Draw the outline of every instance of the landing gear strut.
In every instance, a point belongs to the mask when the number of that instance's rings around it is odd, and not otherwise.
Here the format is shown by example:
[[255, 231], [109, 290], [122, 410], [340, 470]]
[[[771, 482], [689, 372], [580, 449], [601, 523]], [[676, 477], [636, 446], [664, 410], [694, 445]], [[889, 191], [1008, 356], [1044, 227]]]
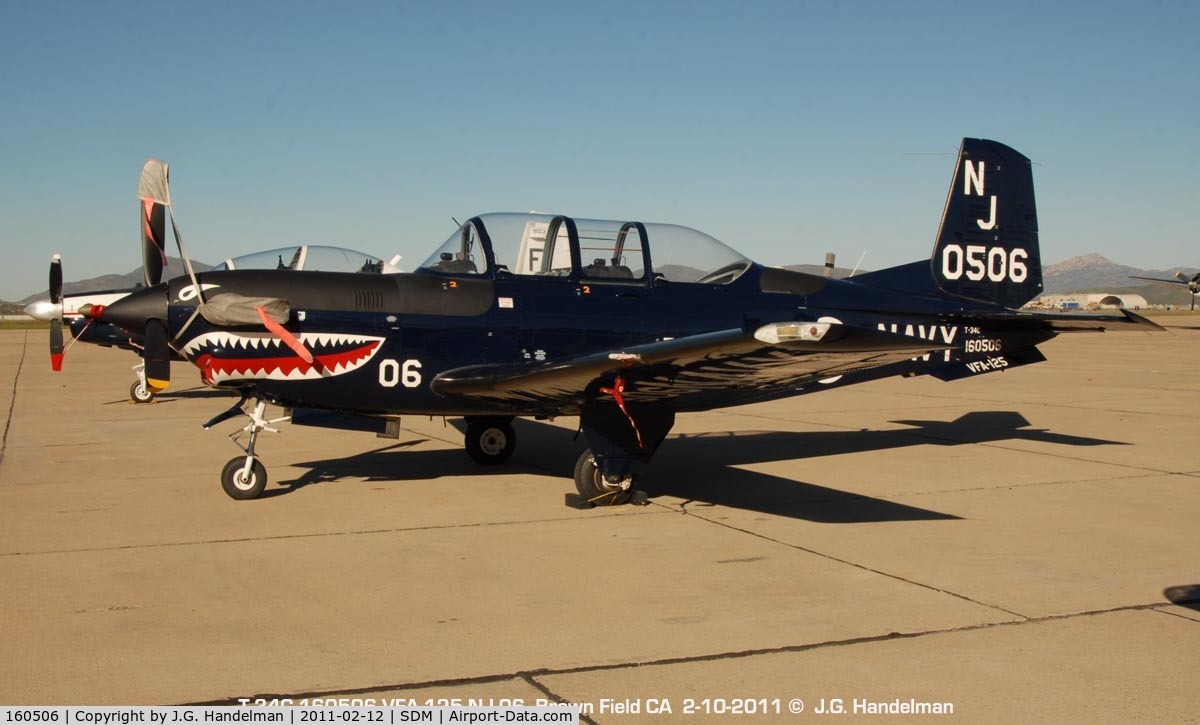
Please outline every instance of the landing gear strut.
[[674, 422], [674, 411], [669, 408], [624, 400], [625, 381], [618, 377], [612, 386], [600, 389], [613, 397], [615, 404], [598, 401], [582, 406], [580, 426], [588, 447], [576, 462], [574, 477], [577, 490], [584, 501], [593, 506], [606, 506], [630, 503], [644, 506], [648, 502], [645, 492], [636, 489], [639, 466], [647, 463], [666, 437]]
[[155, 394], [147, 384], [146, 380], [144, 363], [140, 363], [132, 367], [137, 378], [130, 388], [130, 399], [133, 404], [141, 404], [153, 402]]
[[515, 432], [511, 424], [512, 417], [468, 417], [465, 438], [466, 453], [476, 462], [485, 465], [499, 465], [508, 460], [514, 451], [516, 442]]
[[[221, 476], [222, 489], [232, 498], [239, 500], [257, 499], [263, 492], [268, 481], [265, 468], [255, 457], [255, 447], [260, 431], [279, 432], [272, 424], [287, 420], [289, 416], [268, 420], [263, 417], [266, 401], [256, 400], [253, 412], [247, 414], [251, 419], [249, 423], [230, 437], [234, 443], [243, 449], [246, 455], [233, 458], [224, 466]], [[249, 433], [249, 440], [244, 447], [237, 440], [243, 433]], [[211, 427], [212, 422], [204, 427]]]

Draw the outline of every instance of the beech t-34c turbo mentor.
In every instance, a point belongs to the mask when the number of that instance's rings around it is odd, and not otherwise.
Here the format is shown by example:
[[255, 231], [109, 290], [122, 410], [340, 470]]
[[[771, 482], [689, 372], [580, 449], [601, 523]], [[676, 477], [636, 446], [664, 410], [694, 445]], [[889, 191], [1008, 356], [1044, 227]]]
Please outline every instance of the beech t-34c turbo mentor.
[[[479, 463], [502, 463], [514, 452], [513, 417], [577, 416], [588, 447], [575, 465], [575, 483], [584, 500], [611, 505], [631, 498], [638, 470], [664, 441], [678, 413], [760, 402], [898, 375], [928, 374], [947, 381], [1044, 361], [1038, 345], [1065, 331], [1160, 328], [1136, 315], [1035, 314], [1015, 311], [1043, 289], [1030, 161], [997, 141], [963, 139], [932, 258], [843, 280], [763, 267], [703, 233], [681, 226], [536, 214], [490, 214], [468, 219], [416, 272], [391, 275], [260, 270], [211, 271], [156, 284], [88, 314], [144, 335], [147, 381], [158, 389], [166, 385], [172, 349], [198, 367], [206, 384], [242, 391], [241, 402], [205, 426], [246, 413], [248, 442], [221, 474], [222, 487], [232, 498], [249, 499], [262, 494], [268, 477], [254, 450], [258, 434], [277, 422], [263, 417], [267, 402], [288, 408], [293, 421], [397, 434], [399, 415], [465, 416], [467, 452]], [[146, 267], [163, 254], [163, 208], [170, 209], [165, 163], [150, 160], [140, 184]]]

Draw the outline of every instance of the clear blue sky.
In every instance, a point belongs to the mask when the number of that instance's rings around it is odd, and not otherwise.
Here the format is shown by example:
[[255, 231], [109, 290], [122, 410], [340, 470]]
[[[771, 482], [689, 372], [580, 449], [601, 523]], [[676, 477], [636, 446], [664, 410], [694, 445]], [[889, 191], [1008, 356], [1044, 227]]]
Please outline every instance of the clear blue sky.
[[143, 160], [152, 154], [170, 162], [176, 215], [192, 256], [203, 261], [294, 243], [337, 243], [386, 257], [400, 252], [411, 269], [452, 231], [451, 216], [538, 209], [578, 216], [674, 222], [703, 229], [765, 264], [819, 263], [830, 250], [848, 267], [869, 249], [864, 266], [875, 269], [929, 256], [959, 139], [972, 135], [1004, 141], [1034, 159], [1044, 261], [1051, 263], [1094, 250], [1125, 264], [1159, 268], [1200, 265], [1195, 216], [1200, 213], [1200, 3], [1194, 2], [603, 2], [74, 2], [2, 0], [0, 15], [0, 299], [17, 299], [44, 288], [49, 256], [61, 251], [69, 280], [138, 267], [136, 180]]

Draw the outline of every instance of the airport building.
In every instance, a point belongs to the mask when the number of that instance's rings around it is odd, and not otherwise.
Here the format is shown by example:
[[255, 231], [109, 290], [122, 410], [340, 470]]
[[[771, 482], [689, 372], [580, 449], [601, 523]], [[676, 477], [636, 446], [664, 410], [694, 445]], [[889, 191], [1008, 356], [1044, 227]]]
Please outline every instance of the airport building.
[[1151, 306], [1143, 296], [1137, 294], [1121, 293], [1105, 293], [1086, 293], [1052, 294], [1042, 295], [1028, 306], [1034, 308], [1060, 310], [1094, 310], [1123, 308], [1132, 310], [1147, 309]]

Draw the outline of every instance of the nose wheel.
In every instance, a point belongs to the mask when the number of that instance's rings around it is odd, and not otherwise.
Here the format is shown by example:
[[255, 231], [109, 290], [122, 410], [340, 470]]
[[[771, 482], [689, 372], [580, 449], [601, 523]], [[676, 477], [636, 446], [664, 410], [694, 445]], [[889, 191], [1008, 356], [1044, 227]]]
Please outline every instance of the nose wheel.
[[[260, 432], [279, 432], [272, 424], [288, 420], [290, 416], [273, 419], [265, 419], [264, 414], [266, 405], [265, 401], [257, 400], [252, 411], [247, 413], [241, 408], [247, 397], [243, 397], [242, 401], [207, 423], [204, 427], [209, 428], [224, 420], [244, 414], [249, 416], [250, 422], [230, 436], [231, 440], [244, 451], [245, 455], [231, 459], [224, 467], [221, 474], [221, 485], [226, 494], [237, 500], [246, 500], [258, 498], [265, 489], [268, 479], [264, 466], [255, 456], [255, 446]], [[249, 440], [244, 447], [238, 440], [239, 436], [249, 433]]]
[[134, 381], [130, 388], [130, 399], [133, 404], [144, 404], [153, 402], [155, 396], [153, 392], [149, 390], [143, 382], [139, 381]]
[[251, 456], [245, 456], [231, 459], [224, 467], [221, 474], [221, 484], [224, 491], [232, 498], [238, 500], [247, 500], [259, 497], [263, 492], [268, 481], [265, 469], [261, 462]]
[[147, 385], [144, 367], [144, 363], [140, 363], [132, 367], [137, 378], [130, 387], [130, 399], [132, 403], [137, 404], [152, 403], [156, 394]]

